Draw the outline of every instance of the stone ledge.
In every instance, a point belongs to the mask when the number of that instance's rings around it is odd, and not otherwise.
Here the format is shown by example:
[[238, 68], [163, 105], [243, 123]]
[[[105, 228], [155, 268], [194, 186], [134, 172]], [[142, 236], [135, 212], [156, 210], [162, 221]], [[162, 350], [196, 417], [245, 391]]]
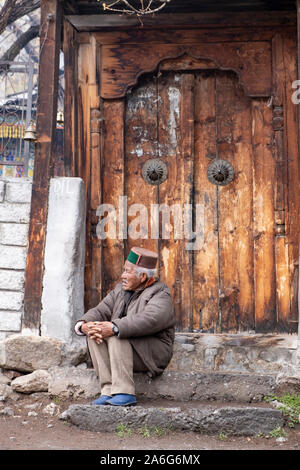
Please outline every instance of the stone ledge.
[[[294, 377], [278, 377], [223, 373], [186, 373], [166, 372], [161, 376], [151, 380], [145, 373], [134, 374], [138, 403], [147, 400], [167, 400], [171, 402], [179, 402], [185, 404], [191, 404], [201, 401], [206, 401], [212, 403], [220, 402], [248, 404], [263, 402], [266, 396], [277, 395], [288, 393], [300, 394], [300, 378]], [[71, 398], [76, 399], [80, 398], [93, 399], [100, 394], [99, 382], [94, 370], [86, 368], [84, 364], [76, 365], [52, 366], [48, 368], [48, 382], [47, 391], [49, 395], [67, 399]], [[34, 382], [35, 372], [24, 375], [22, 382], [30, 383], [30, 393], [40, 389], [34, 390]], [[14, 381], [10, 383], [13, 387]]]
[[245, 403], [258, 402], [262, 401], [264, 397], [274, 393], [276, 386], [276, 376], [263, 376], [251, 374], [212, 372], [192, 372], [188, 373], [178, 372], [171, 372], [165, 371], [162, 375], [152, 380], [145, 374], [135, 374], [134, 378], [136, 386], [136, 394], [140, 396], [152, 399], [159, 398], [165, 398], [173, 400], [182, 401], [210, 400], [215, 401], [219, 400], [229, 402], [237, 401]]
[[3, 341], [0, 341], [0, 367], [27, 373], [40, 369], [48, 370], [49, 368], [57, 366], [62, 366], [76, 365], [82, 362], [86, 359], [86, 347], [77, 343], [71, 345], [61, 340], [45, 337], [30, 335], [15, 334], [10, 336]]
[[191, 372], [206, 371], [230, 372], [256, 374], [270, 374], [270, 375], [282, 373], [291, 376], [296, 375], [300, 377], [300, 357], [297, 357], [297, 335], [249, 334], [221, 334], [193, 333], [177, 333], [175, 338], [174, 353], [171, 361], [168, 367], [169, 371], [187, 371]]
[[129, 408], [121, 407], [86, 405], [72, 405], [61, 415], [62, 419], [84, 429], [96, 432], [115, 432], [118, 425], [122, 424], [131, 429], [139, 429], [146, 426], [150, 428], [157, 427], [174, 431], [189, 431], [210, 434], [218, 434], [222, 432], [227, 435], [248, 436], [254, 436], [260, 433], [267, 434], [284, 424], [284, 420], [280, 411], [269, 408], [257, 407], [234, 407], [226, 406], [216, 407], [203, 405], [183, 411], [180, 407], [174, 408], [147, 408], [138, 406]]

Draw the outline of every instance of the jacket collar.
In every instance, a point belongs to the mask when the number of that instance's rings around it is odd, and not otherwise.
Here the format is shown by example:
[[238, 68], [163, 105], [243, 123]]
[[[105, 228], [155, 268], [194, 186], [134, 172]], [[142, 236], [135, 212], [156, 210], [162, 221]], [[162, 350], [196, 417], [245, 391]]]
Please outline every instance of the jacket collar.
[[124, 299], [128, 300], [126, 299], [130, 298], [131, 301], [131, 297], [137, 297], [144, 292], [147, 288], [151, 286], [155, 283], [157, 283], [157, 279], [153, 278], [149, 278], [146, 283], [143, 287], [134, 291], [123, 291], [124, 296]]

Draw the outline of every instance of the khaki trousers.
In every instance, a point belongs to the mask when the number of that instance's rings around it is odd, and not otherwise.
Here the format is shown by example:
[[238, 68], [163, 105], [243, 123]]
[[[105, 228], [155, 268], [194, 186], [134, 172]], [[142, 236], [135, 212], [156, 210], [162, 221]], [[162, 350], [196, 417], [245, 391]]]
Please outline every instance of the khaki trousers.
[[98, 344], [94, 340], [87, 338], [90, 353], [94, 369], [99, 379], [101, 390], [101, 395], [106, 395], [110, 396], [121, 393], [130, 394], [135, 395], [135, 387], [133, 378], [134, 358], [132, 346], [128, 340], [124, 339], [120, 339], [115, 336], [110, 337], [105, 339], [102, 343]]

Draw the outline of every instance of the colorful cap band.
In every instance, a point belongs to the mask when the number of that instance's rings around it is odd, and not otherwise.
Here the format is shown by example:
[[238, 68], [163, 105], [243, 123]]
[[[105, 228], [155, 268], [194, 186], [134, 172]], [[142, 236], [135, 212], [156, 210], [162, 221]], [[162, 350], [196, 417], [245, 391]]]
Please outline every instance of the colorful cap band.
[[128, 254], [127, 261], [128, 261], [134, 264], [137, 264], [137, 262], [140, 257], [139, 255], [132, 251], [130, 251], [129, 256]]

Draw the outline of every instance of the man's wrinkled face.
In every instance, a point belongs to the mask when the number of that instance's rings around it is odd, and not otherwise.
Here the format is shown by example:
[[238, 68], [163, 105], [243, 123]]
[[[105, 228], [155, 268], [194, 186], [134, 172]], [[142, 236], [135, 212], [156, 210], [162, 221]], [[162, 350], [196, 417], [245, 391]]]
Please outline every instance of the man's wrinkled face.
[[124, 270], [121, 276], [123, 290], [129, 291], [138, 289], [145, 281], [147, 277], [144, 273], [139, 277], [134, 268], [133, 264], [127, 261], [125, 261], [124, 268]]

